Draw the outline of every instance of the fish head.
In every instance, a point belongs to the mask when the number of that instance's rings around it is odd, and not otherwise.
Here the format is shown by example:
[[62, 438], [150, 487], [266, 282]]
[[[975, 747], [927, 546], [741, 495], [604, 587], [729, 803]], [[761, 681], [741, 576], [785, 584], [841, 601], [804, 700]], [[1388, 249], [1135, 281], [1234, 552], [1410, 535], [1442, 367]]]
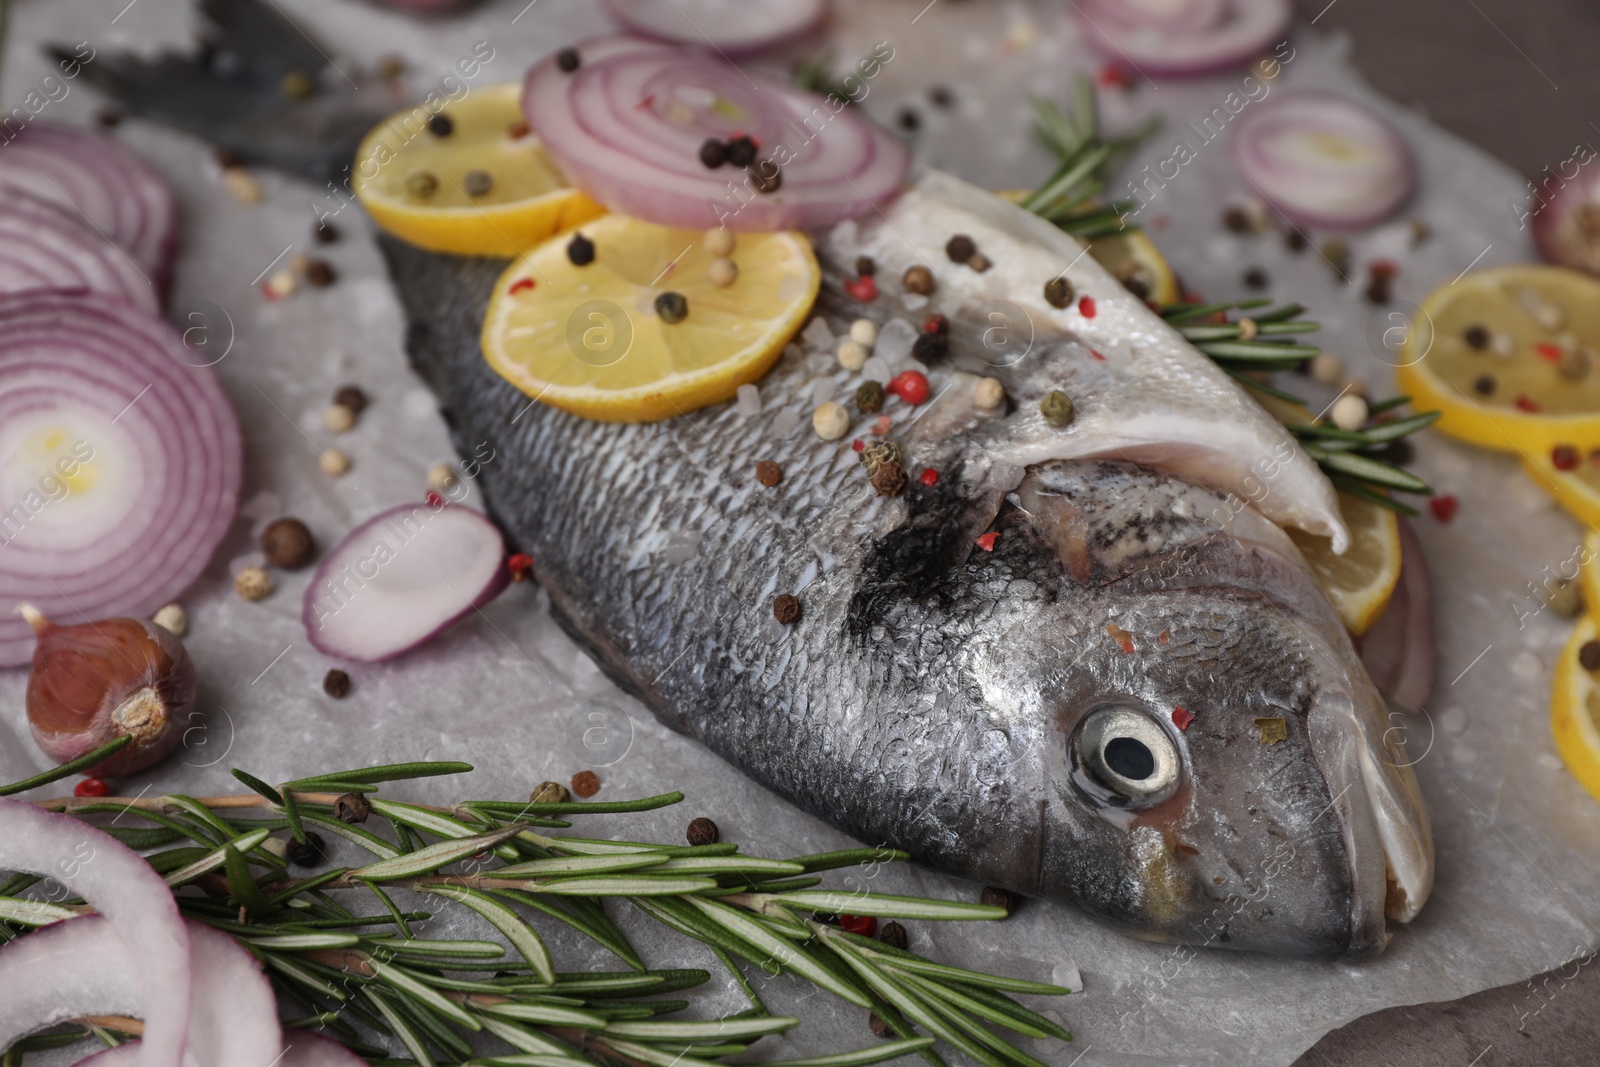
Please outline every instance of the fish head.
[[1002, 536], [978, 567], [1008, 572], [1008, 589], [1020, 590], [1006, 624], [981, 660], [985, 703], [1005, 703], [1014, 758], [1012, 791], [1035, 802], [1013, 809], [1035, 838], [1024, 852], [1036, 866], [1014, 877], [1037, 895], [1069, 901], [1142, 938], [1312, 958], [1361, 958], [1383, 951], [1387, 919], [1414, 916], [1432, 885], [1428, 823], [1402, 743], [1341, 625], [1281, 530], [1246, 507], [1230, 515], [1226, 497], [1126, 463], [1072, 463], [1031, 470], [999, 519]]

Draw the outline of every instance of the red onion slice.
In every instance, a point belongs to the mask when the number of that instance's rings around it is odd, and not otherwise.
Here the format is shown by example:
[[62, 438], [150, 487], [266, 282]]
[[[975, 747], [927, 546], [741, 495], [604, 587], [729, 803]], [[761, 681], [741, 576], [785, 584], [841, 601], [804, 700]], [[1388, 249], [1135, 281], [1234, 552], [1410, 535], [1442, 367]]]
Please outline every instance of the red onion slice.
[[1396, 128], [1373, 111], [1346, 98], [1322, 92], [1302, 92], [1273, 99], [1247, 114], [1240, 122], [1234, 140], [1235, 159], [1246, 182], [1289, 219], [1311, 226], [1338, 228], [1364, 228], [1392, 214], [1414, 190], [1415, 166], [1410, 146]]
[[[190, 1019], [185, 1067], [281, 1067], [291, 1061], [284, 1054], [276, 1001], [270, 985], [255, 957], [232, 938], [200, 923], [187, 922], [196, 1001]], [[81, 1059], [73, 1067], [146, 1067], [142, 1041], [134, 1041]], [[98, 944], [93, 955], [85, 954], [71, 963], [82, 970], [90, 959], [93, 967], [131, 974], [137, 989], [139, 969], [121, 946]], [[66, 928], [97, 921], [91, 917], [57, 924]]]
[[708, 44], [730, 56], [748, 55], [784, 44], [817, 26], [829, 12], [828, 0], [606, 0], [606, 6], [612, 15], [628, 29], [659, 40], [692, 45]]
[[509, 582], [503, 537], [495, 525], [479, 513], [463, 507], [428, 503], [395, 507], [377, 515], [351, 532], [324, 558], [306, 589], [301, 616], [312, 645], [330, 656], [357, 662], [372, 662], [391, 658], [422, 645], [496, 596]]
[[175, 200], [164, 179], [148, 164], [113, 138], [87, 130], [45, 122], [33, 122], [0, 150], [0, 190], [19, 191], [62, 206], [102, 236], [126, 249], [157, 291], [164, 294], [177, 248], [178, 218]]
[[1290, 0], [1225, 0], [1219, 12], [1203, 0], [1175, 0], [1169, 4], [1151, 0], [1095, 0], [1091, 4], [1073, 6], [1088, 40], [1112, 62], [1131, 66], [1136, 72], [1153, 77], [1190, 77], [1228, 69], [1251, 62], [1286, 38], [1292, 17]]
[[[902, 142], [841, 103], [742, 72], [717, 54], [625, 37], [591, 39], [576, 46], [581, 65], [569, 74], [552, 55], [530, 69], [523, 92], [523, 112], [571, 182], [611, 209], [662, 225], [694, 230], [726, 225], [737, 232], [821, 228], [879, 207], [898, 194], [910, 167], [910, 152]], [[778, 164], [782, 187], [767, 193], [755, 192], [752, 174], [728, 164], [711, 170], [700, 161], [700, 149], [707, 139], [727, 140], [742, 134], [759, 144], [759, 160]]]
[[366, 1067], [366, 1062], [337, 1042], [300, 1031], [294, 1031], [283, 1035], [288, 1050], [278, 1067]]
[[13, 610], [18, 602], [31, 602], [53, 620], [77, 622], [122, 615], [144, 617], [173, 599], [198, 577], [234, 519], [242, 475], [242, 443], [238, 421], [214, 371], [199, 364], [173, 326], [118, 301], [81, 293], [39, 293], [0, 298], [0, 666], [24, 666], [33, 656], [33, 632]]
[[1402, 575], [1387, 607], [1361, 640], [1361, 657], [1375, 685], [1394, 704], [1411, 712], [1425, 707], [1435, 682], [1436, 654], [1432, 600], [1431, 573], [1413, 525], [1403, 517], [1399, 520], [1402, 551]]
[[103, 238], [68, 210], [14, 189], [0, 203], [0, 296], [44, 290], [81, 290], [121, 299], [135, 307], [156, 314], [160, 309], [160, 299], [154, 287], [124, 249]]
[[1532, 218], [1532, 235], [1541, 256], [1551, 263], [1600, 274], [1600, 166], [1592, 153], [1577, 166], [1576, 174], [1549, 194], [1549, 179], [1541, 185], [1529, 207]]
[[[0, 950], [0, 1048], [6, 1048], [23, 1036], [65, 1019], [96, 1012], [135, 1014], [145, 1018], [146, 1067], [179, 1067], [189, 1026], [191, 989], [190, 941], [168, 885], [141, 856], [101, 831], [68, 816], [46, 812], [23, 802], [0, 798], [0, 869], [47, 876], [90, 903], [104, 918], [68, 920], [19, 939]], [[115, 951], [102, 960], [97, 953], [112, 946], [125, 948], [125, 960], [136, 960], [129, 981], [116, 975]], [[71, 984], [71, 988], [52, 988], [40, 976], [58, 966], [51, 981]], [[87, 993], [106, 994], [106, 1000], [90, 1004]], [[140, 990], [160, 991], [144, 1002]]]

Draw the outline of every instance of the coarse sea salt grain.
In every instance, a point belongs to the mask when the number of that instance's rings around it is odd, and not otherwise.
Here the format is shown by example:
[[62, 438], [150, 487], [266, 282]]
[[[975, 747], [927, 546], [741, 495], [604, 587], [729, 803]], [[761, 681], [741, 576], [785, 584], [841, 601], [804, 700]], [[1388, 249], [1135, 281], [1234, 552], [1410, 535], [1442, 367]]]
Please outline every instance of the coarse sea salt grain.
[[810, 403], [814, 405], [819, 405], [832, 399], [836, 391], [836, 385], [830, 378], [820, 377], [813, 380], [809, 385]]
[[772, 424], [774, 431], [780, 435], [788, 435], [796, 429], [800, 421], [800, 414], [792, 408], [786, 408], [778, 413]]
[[802, 332], [801, 337], [807, 346], [816, 349], [832, 349], [835, 343], [835, 337], [827, 323], [820, 315], [811, 319]]
[[891, 365], [888, 360], [880, 356], [875, 355], [868, 358], [860, 371], [865, 380], [884, 382], [891, 378]]
[[888, 321], [880, 328], [877, 341], [874, 347], [875, 356], [882, 358], [891, 368], [908, 360], [917, 336], [915, 328], [904, 319], [895, 318]]
[[747, 383], [739, 386], [737, 390], [737, 410], [742, 417], [749, 418], [757, 417], [761, 410], [761, 402], [759, 389], [756, 385]]
[[919, 311], [927, 307], [929, 303], [929, 299], [926, 295], [908, 292], [902, 295], [902, 301], [905, 307], [911, 311]]

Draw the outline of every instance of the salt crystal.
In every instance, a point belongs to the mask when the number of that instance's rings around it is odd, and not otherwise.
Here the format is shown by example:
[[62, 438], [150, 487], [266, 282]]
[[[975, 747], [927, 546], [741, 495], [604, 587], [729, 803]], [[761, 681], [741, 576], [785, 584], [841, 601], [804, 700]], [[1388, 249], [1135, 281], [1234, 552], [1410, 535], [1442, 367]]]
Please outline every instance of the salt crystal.
[[1447, 733], [1454, 735], [1459, 735], [1465, 732], [1468, 724], [1468, 715], [1461, 707], [1451, 707], [1444, 710], [1439, 717], [1439, 725]]
[[778, 413], [772, 424], [774, 431], [781, 436], [789, 435], [798, 427], [800, 420], [799, 413], [792, 408], [786, 408]]
[[1451, 757], [1453, 761], [1459, 764], [1471, 764], [1476, 762], [1478, 758], [1478, 754], [1475, 750], [1464, 745], [1458, 745], [1451, 751]]
[[880, 356], [869, 357], [861, 369], [861, 374], [868, 380], [884, 382], [893, 376], [891, 372], [892, 368], [887, 360]]
[[1534, 681], [1540, 679], [1545, 671], [1540, 659], [1534, 652], [1524, 650], [1513, 659], [1511, 666], [1512, 672], [1519, 678], [1526, 681]]
[[831, 375], [837, 368], [837, 358], [832, 352], [819, 350], [811, 353], [806, 359], [805, 365], [808, 372], [814, 376]]
[[769, 615], [764, 625], [764, 636], [771, 642], [776, 642], [784, 637], [787, 631], [787, 627], [777, 621], [775, 616]]
[[698, 555], [702, 536], [699, 531], [675, 531], [669, 537], [663, 556], [670, 563], [680, 563], [689, 561]]
[[819, 405], [832, 399], [836, 390], [835, 384], [830, 378], [819, 377], [812, 381], [809, 388], [810, 398], [809, 403], [814, 406]]
[[902, 295], [902, 302], [907, 309], [914, 312], [919, 311], [927, 307], [929, 303], [929, 299], [926, 295], [908, 292]]
[[1538, 762], [1540, 766], [1547, 770], [1554, 771], [1560, 770], [1564, 765], [1561, 759], [1553, 753], [1546, 752], [1540, 754], [1538, 758]]
[[761, 401], [758, 387], [753, 384], [743, 384], [737, 388], [737, 410], [741, 417], [748, 418], [754, 418], [760, 415], [761, 409]]
[[831, 352], [835, 343], [835, 337], [827, 323], [821, 316], [816, 316], [811, 319], [802, 332], [801, 336], [807, 346], [816, 349], [825, 349]]
[[846, 219], [835, 226], [831, 231], [829, 237], [831, 243], [836, 247], [847, 249], [853, 248], [858, 242], [858, 225], [853, 219]]
[[783, 358], [790, 361], [802, 359], [805, 351], [798, 344], [791, 342], [785, 348], [783, 352]]
[[1056, 965], [1051, 974], [1051, 983], [1077, 992], [1083, 989], [1080, 970], [1074, 961], [1069, 958]]
[[888, 321], [879, 330], [878, 337], [874, 347], [874, 356], [881, 357], [892, 368], [908, 360], [918, 332], [910, 323], [903, 319], [895, 318]]

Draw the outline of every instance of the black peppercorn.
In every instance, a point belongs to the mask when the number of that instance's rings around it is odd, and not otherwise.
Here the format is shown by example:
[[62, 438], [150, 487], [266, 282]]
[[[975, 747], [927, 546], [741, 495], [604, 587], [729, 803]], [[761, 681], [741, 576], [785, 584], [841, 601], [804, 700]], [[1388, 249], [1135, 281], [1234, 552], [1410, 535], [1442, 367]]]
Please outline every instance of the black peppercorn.
[[1003, 908], [1008, 916], [1016, 909], [1016, 898], [1014, 894], [1007, 890], [996, 887], [985, 887], [980, 894], [980, 903], [987, 906]]
[[259, 538], [260, 548], [270, 565], [287, 570], [297, 570], [307, 565], [312, 559], [314, 547], [310, 531], [301, 520], [286, 517], [275, 520], [266, 526]]
[[912, 357], [923, 364], [932, 365], [943, 361], [949, 355], [949, 341], [947, 336], [934, 332], [924, 332], [917, 337], [912, 347]]
[[1297, 229], [1291, 229], [1285, 233], [1285, 244], [1288, 250], [1297, 253], [1304, 250], [1309, 243], [1303, 232]]
[[1270, 279], [1265, 270], [1258, 267], [1252, 267], [1244, 272], [1243, 281], [1246, 286], [1255, 289], [1262, 289], [1268, 287]]
[[591, 264], [594, 260], [596, 255], [595, 244], [580, 233], [574, 235], [567, 247], [567, 255], [569, 260], [573, 265], [582, 267]]
[[718, 169], [728, 161], [728, 149], [726, 143], [714, 138], [709, 138], [703, 142], [699, 152], [699, 158], [702, 164], [709, 169]]
[[698, 846], [715, 844], [720, 840], [719, 828], [710, 818], [699, 817], [692, 820], [688, 826], [686, 836], [689, 844]]
[[291, 839], [287, 844], [286, 857], [290, 864], [303, 867], [314, 867], [325, 861], [326, 846], [322, 837], [316, 833], [307, 831], [305, 835], [306, 840]]
[[363, 390], [354, 385], [346, 385], [339, 388], [334, 395], [333, 402], [338, 405], [345, 407], [357, 414], [361, 413], [367, 406], [369, 401]]
[[560, 50], [557, 55], [557, 64], [559, 69], [566, 73], [571, 73], [577, 70], [581, 63], [581, 57], [576, 49], [568, 47]]
[[335, 699], [341, 699], [349, 693], [351, 686], [351, 680], [348, 674], [341, 669], [333, 668], [326, 673], [323, 682], [323, 687], [325, 694]]
[[858, 257], [855, 264], [857, 276], [868, 277], [875, 275], [876, 265], [872, 257], [863, 255]]
[[956, 263], [963, 264], [967, 262], [977, 250], [975, 242], [969, 236], [959, 234], [954, 236], [947, 242], [946, 251], [950, 260]]
[[1480, 325], [1475, 325], [1466, 329], [1463, 335], [1463, 339], [1467, 345], [1475, 350], [1481, 350], [1486, 349], [1491, 339], [1486, 328]]
[[1224, 227], [1231, 232], [1244, 233], [1250, 231], [1251, 225], [1248, 213], [1242, 207], [1231, 207], [1226, 209], [1222, 217]]
[[1578, 654], [1580, 665], [1586, 670], [1592, 671], [1600, 670], [1600, 641], [1591, 640], [1581, 646]]
[[909, 108], [901, 109], [897, 120], [900, 127], [907, 132], [915, 132], [920, 128], [921, 120], [917, 112]]
[[1391, 281], [1388, 275], [1380, 273], [1375, 273], [1370, 278], [1364, 294], [1370, 302], [1377, 305], [1385, 305], [1389, 303], [1391, 296]]
[[879, 940], [890, 947], [902, 950], [908, 949], [909, 941], [907, 930], [903, 925], [896, 921], [891, 921], [884, 924], [879, 933]]
[[434, 135], [441, 138], [450, 136], [453, 132], [453, 120], [446, 114], [440, 113], [431, 116], [428, 122], [428, 129]]
[[330, 244], [339, 241], [340, 234], [336, 227], [330, 222], [324, 219], [319, 221], [313, 232], [314, 240], [319, 244]]
[[213, 156], [219, 167], [225, 170], [244, 165], [244, 159], [238, 152], [226, 147], [217, 147], [213, 152]]
[[947, 87], [940, 84], [931, 88], [929, 92], [929, 99], [936, 106], [942, 108], [950, 108], [954, 103], [954, 93]]
[[785, 625], [790, 625], [799, 619], [801, 614], [801, 603], [795, 595], [786, 593], [780, 595], [775, 598], [772, 605], [774, 616], [779, 623]]
[[748, 169], [755, 189], [758, 193], [769, 194], [778, 191], [782, 185], [782, 175], [781, 170], [776, 163], [769, 159], [759, 161]]
[[346, 823], [364, 823], [371, 812], [371, 806], [367, 799], [360, 793], [348, 793], [336, 798], [333, 808], [336, 817]]
[[305, 276], [308, 283], [313, 286], [318, 288], [330, 286], [336, 279], [337, 275], [333, 267], [326, 260], [314, 259], [308, 262], [305, 269]]
[[664, 323], [673, 324], [681, 322], [688, 316], [689, 310], [687, 299], [681, 294], [674, 291], [668, 291], [660, 294], [655, 298], [654, 306], [657, 314]]
[[1489, 396], [1493, 395], [1497, 387], [1497, 380], [1491, 375], [1484, 374], [1475, 379], [1473, 386], [1474, 390], [1480, 395], [1485, 396]]
[[729, 140], [726, 144], [726, 155], [727, 161], [737, 167], [747, 167], [755, 161], [757, 148], [753, 140], [746, 135]]

